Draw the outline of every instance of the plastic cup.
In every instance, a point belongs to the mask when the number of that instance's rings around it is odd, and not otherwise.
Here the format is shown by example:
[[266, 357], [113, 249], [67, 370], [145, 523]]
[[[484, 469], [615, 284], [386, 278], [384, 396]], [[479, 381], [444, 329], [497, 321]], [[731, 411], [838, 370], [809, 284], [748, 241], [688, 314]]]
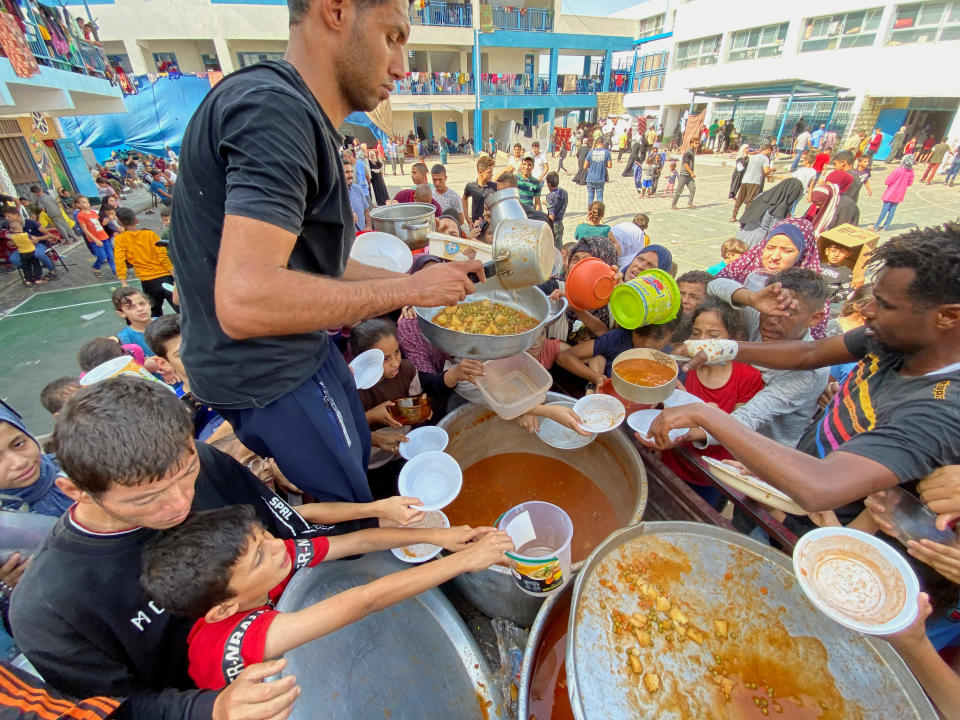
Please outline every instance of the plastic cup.
[[566, 512], [558, 506], [543, 501], [530, 501], [511, 508], [498, 520], [497, 529], [508, 532], [517, 550], [506, 553], [514, 581], [523, 592], [541, 598], [556, 592], [571, 578], [571, 544], [573, 533], [573, 524]]
[[129, 356], [124, 355], [110, 360], [91, 369], [79, 381], [82, 386], [89, 386], [104, 380], [121, 375], [131, 375], [159, 383], [165, 387], [170, 387], [158, 379]]
[[616, 286], [611, 293], [609, 305], [611, 313], [620, 326], [630, 330], [649, 325], [666, 323], [674, 318], [682, 307], [679, 289], [674, 278], [664, 271], [657, 269], [650, 269], [644, 271], [634, 279]]

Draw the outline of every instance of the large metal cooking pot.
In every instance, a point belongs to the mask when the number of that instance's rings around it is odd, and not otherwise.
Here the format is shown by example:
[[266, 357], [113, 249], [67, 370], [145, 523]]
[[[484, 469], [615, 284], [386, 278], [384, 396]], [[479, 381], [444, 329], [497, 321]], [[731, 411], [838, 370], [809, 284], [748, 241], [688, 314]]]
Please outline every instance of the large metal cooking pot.
[[[619, 523], [629, 525], [639, 522], [646, 506], [648, 490], [645, 469], [637, 451], [623, 430], [600, 434], [592, 444], [575, 450], [560, 450], [550, 447], [515, 423], [501, 419], [485, 406], [469, 404], [458, 408], [441, 420], [438, 426], [447, 431], [450, 441], [445, 451], [456, 459], [463, 469], [489, 456], [517, 452], [530, 453], [558, 459], [588, 476], [611, 501]], [[452, 581], [475, 607], [490, 617], [504, 617], [523, 627], [530, 627], [543, 600], [526, 594], [518, 588], [507, 567], [496, 565], [484, 571], [462, 574]], [[549, 392], [547, 402], [569, 400], [565, 395]], [[574, 563], [572, 569], [576, 574], [583, 563]]]
[[542, 284], [549, 279], [555, 260], [555, 250], [552, 233], [548, 225], [543, 221], [524, 219], [507, 219], [494, 226], [492, 248], [493, 261], [484, 264], [485, 274], [487, 278], [497, 275], [505, 288], [514, 289]]
[[[745, 535], [706, 524], [686, 522], [650, 522], [616, 531], [593, 551], [575, 580], [566, 645], [567, 688], [576, 720], [620, 720], [646, 716], [671, 720], [690, 717], [739, 718], [752, 715], [758, 694], [767, 702], [765, 691], [744, 685], [751, 680], [731, 674], [733, 685], [729, 702], [723, 699], [709, 669], [723, 656], [769, 681], [771, 701], [783, 702], [781, 717], [792, 717], [788, 695], [808, 695], [831, 709], [830, 717], [863, 718], [932, 719], [938, 717], [926, 696], [895, 651], [883, 640], [871, 638], [838, 625], [815, 608], [799, 587], [788, 556]], [[680, 600], [689, 623], [706, 634], [705, 643], [682, 642], [669, 649], [664, 638], [654, 636], [653, 645], [640, 651], [639, 659], [645, 670], [659, 673], [660, 691], [649, 694], [627, 668], [624, 652], [630, 648], [630, 641], [616, 642], [610, 631], [612, 610], [636, 610], [640, 589], [631, 592], [618, 577], [616, 563], [654, 554], [660, 559], [646, 578], [672, 601]], [[716, 636], [713, 620], [726, 619], [731, 634], [726, 638]], [[600, 585], [601, 577], [619, 587], [616, 595]]]
[[404, 241], [412, 251], [426, 247], [429, 243], [427, 234], [436, 230], [436, 223], [435, 208], [433, 204], [419, 203], [414, 202], [389, 205], [373, 208], [370, 212], [375, 230], [385, 232], [395, 236]]
[[546, 599], [541, 606], [529, 631], [527, 643], [525, 647], [518, 686], [519, 686], [517, 713], [518, 720], [526, 720], [530, 717], [531, 685], [536, 667], [535, 663], [540, 646], [548, 628], [557, 617], [570, 606], [573, 584], [571, 583]]
[[[302, 692], [293, 709], [291, 720], [315, 720], [319, 718], [349, 718], [353, 720], [415, 720], [434, 719], [507, 720], [508, 714], [495, 677], [466, 625], [440, 590], [431, 589], [286, 653], [287, 664], [281, 674], [298, 676]], [[296, 611], [347, 589], [411, 567], [386, 552], [377, 552], [352, 560], [338, 560], [298, 571], [284, 592], [277, 606], [281, 612]]]
[[486, 207], [490, 212], [490, 223], [495, 228], [500, 222], [510, 219], [526, 219], [527, 216], [519, 200], [519, 191], [515, 188], [507, 188], [495, 192], [485, 198], [484, 203]]
[[512, 290], [505, 289], [498, 278], [493, 278], [479, 286], [477, 290], [466, 298], [466, 303], [487, 299], [518, 309], [536, 318], [539, 322], [534, 328], [523, 333], [497, 336], [459, 332], [433, 323], [432, 319], [443, 308], [437, 307], [414, 307], [421, 332], [428, 342], [452, 357], [469, 358], [480, 360], [490, 360], [508, 357], [524, 352], [538, 339], [544, 326], [550, 324], [563, 314], [567, 306], [566, 298], [552, 302], [538, 287], [528, 287]]

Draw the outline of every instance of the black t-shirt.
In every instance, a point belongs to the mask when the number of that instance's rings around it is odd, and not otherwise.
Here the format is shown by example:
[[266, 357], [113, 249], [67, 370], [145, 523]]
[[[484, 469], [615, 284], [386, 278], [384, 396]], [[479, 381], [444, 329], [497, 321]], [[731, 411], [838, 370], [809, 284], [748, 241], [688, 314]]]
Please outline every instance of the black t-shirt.
[[[113, 535], [91, 535], [82, 531], [65, 515], [60, 518], [19, 583], [13, 597], [10, 619], [18, 645], [47, 681], [62, 691], [81, 698], [99, 695], [127, 697], [131, 717], [141, 720], [209, 720], [216, 693], [196, 690], [187, 673], [187, 635], [195, 619], [176, 617], [150, 601], [139, 585], [140, 557], [144, 545], [158, 531], [142, 528]], [[264, 527], [279, 538], [309, 536], [319, 532], [234, 459], [202, 443], [196, 443], [201, 467], [195, 485], [194, 511], [250, 503]]]
[[861, 328], [847, 333], [844, 337], [848, 350], [861, 360], [849, 374], [819, 420], [800, 439], [797, 449], [820, 459], [837, 449], [875, 460], [893, 472], [901, 483], [920, 479], [941, 466], [960, 463], [960, 364], [924, 376], [903, 376], [898, 372], [903, 362], [902, 354], [889, 350]]
[[844, 302], [848, 300], [853, 291], [852, 284], [852, 270], [848, 265], [833, 266], [826, 264], [821, 264], [821, 275], [828, 286], [829, 298], [829, 302], [834, 303]]
[[491, 181], [482, 187], [475, 181], [466, 184], [464, 192], [464, 196], [471, 199], [471, 222], [474, 222], [483, 216], [484, 204], [485, 199], [492, 194], [497, 191], [497, 184]]
[[695, 152], [691, 149], [689, 149], [683, 153], [681, 163], [681, 168], [679, 172], [680, 175], [691, 175], [687, 170], [687, 166], [691, 171], [695, 171]]
[[233, 340], [224, 333], [214, 311], [214, 276], [225, 214], [231, 214], [263, 221], [298, 235], [288, 267], [308, 273], [337, 277], [343, 274], [355, 234], [347, 186], [338, 154], [339, 135], [296, 70], [286, 61], [267, 61], [236, 71], [217, 84], [199, 106], [185, 130], [172, 214], [170, 246], [182, 309], [183, 358], [193, 393], [210, 406], [232, 409], [263, 406], [297, 387], [319, 369], [328, 352], [327, 332]]

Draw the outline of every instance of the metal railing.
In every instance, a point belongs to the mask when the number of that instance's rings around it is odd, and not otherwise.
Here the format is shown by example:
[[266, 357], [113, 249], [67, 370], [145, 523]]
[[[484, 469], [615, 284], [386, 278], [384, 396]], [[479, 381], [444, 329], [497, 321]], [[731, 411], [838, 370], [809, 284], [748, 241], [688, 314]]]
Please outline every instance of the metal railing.
[[472, 5], [468, 3], [445, 2], [438, 0], [429, 0], [423, 8], [413, 7], [410, 11], [410, 22], [414, 24], [436, 26], [472, 27]]
[[553, 14], [552, 10], [536, 8], [520, 8], [497, 5], [492, 5], [493, 13], [493, 22], [494, 28], [502, 30], [549, 31], [553, 31]]
[[412, 73], [410, 77], [405, 78], [396, 82], [393, 94], [402, 95], [470, 95], [474, 93], [473, 77], [472, 73], [440, 73], [436, 75], [424, 72], [425, 77], [421, 79], [419, 73]]
[[575, 84], [565, 78], [570, 76], [558, 75], [557, 90], [558, 94], [594, 94], [601, 91], [602, 83], [602, 75], [581, 76], [577, 77]]
[[26, 30], [25, 34], [27, 42], [38, 63], [57, 69], [88, 75], [106, 77], [106, 66], [103, 52], [99, 47], [85, 40], [72, 39], [73, 43], [68, 53], [58, 53], [43, 39], [37, 22], [29, 18], [24, 21]]
[[482, 77], [480, 88], [482, 94], [487, 95], [551, 95], [550, 78], [549, 74], [539, 74], [517, 73]]

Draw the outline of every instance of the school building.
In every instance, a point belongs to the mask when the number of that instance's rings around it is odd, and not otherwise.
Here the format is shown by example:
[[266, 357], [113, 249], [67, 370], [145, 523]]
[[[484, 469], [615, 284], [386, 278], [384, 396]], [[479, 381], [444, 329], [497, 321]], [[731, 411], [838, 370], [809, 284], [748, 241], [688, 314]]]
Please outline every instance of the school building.
[[707, 110], [707, 120], [734, 118], [735, 128], [749, 139], [781, 135], [781, 144], [790, 139], [791, 129], [801, 117], [808, 126], [826, 123], [841, 137], [852, 131], [880, 126], [888, 140], [903, 125], [922, 142], [928, 134], [960, 140], [960, 86], [953, 71], [960, 53], [960, 0], [928, 0], [924, 2], [853, 0], [808, 0], [802, 3], [778, 0], [750, 4], [749, 14], [706, 0], [649, 0], [615, 14], [636, 23], [639, 36], [631, 58], [617, 57], [616, 61], [630, 67], [629, 87], [623, 103], [632, 114], [654, 117], [672, 137], [685, 111]]

